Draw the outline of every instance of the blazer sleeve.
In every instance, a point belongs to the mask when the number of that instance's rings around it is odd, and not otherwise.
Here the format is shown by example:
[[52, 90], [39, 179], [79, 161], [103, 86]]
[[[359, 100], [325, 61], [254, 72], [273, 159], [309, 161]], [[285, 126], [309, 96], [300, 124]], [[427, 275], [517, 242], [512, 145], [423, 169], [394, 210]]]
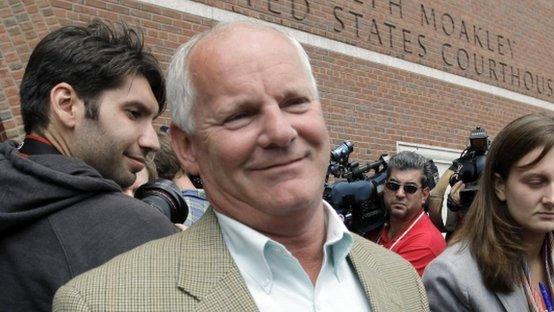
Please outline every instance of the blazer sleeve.
[[423, 276], [423, 282], [426, 289], [431, 312], [432, 311], [470, 311], [467, 288], [456, 273], [451, 262], [445, 261], [446, 259], [437, 258], [437, 259], [427, 266]]
[[72, 287], [68, 286], [61, 286], [57, 291], [54, 298], [53, 303], [53, 312], [87, 312], [91, 311], [88, 305], [84, 299], [77, 290]]

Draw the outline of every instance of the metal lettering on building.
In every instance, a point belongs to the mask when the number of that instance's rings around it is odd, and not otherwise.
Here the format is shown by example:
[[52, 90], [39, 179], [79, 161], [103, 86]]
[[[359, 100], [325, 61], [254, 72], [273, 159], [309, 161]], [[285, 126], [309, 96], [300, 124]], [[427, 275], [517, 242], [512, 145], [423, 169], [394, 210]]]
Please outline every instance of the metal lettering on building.
[[[532, 93], [541, 97], [552, 97], [554, 93], [553, 79], [536, 68], [531, 68], [517, 60], [525, 59], [525, 42], [519, 43], [508, 35], [482, 26], [470, 17], [464, 17], [445, 10], [441, 11], [425, 1], [377, 0], [324, 1], [314, 0], [245, 0], [242, 4], [247, 7], [258, 10], [279, 18], [297, 22], [323, 31], [325, 36], [369, 49], [384, 48], [386, 53], [426, 64], [425, 60], [432, 62], [432, 66], [476, 79], [488, 81], [497, 85], [525, 93]], [[408, 7], [410, 14], [405, 14]], [[321, 23], [322, 18], [327, 21]]]

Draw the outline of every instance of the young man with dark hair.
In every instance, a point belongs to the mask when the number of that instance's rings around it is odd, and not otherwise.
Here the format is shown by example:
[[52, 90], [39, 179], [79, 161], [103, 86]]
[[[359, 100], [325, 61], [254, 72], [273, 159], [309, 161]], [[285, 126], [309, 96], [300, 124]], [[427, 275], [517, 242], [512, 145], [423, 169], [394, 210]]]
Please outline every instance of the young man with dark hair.
[[165, 104], [165, 82], [159, 64], [151, 54], [143, 50], [142, 36], [124, 25], [112, 28], [98, 20], [85, 27], [63, 27], [47, 35], [35, 48], [28, 62], [20, 89], [22, 117], [27, 134], [21, 147], [11, 140], [0, 144], [0, 264], [0, 278], [4, 291], [0, 298], [0, 311], [50, 311], [54, 291], [72, 277], [97, 266], [117, 255], [150, 240], [169, 235], [176, 231], [174, 226], [161, 214], [147, 205], [122, 193], [121, 189], [131, 185], [149, 157], [160, 147], [151, 121], [163, 111]]

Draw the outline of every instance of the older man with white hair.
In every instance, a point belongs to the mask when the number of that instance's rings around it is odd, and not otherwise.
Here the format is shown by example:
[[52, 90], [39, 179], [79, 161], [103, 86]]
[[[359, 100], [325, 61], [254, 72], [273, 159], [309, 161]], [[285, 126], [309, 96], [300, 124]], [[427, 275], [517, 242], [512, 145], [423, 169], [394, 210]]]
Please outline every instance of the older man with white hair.
[[211, 208], [199, 222], [183, 233], [142, 246], [74, 280], [59, 290], [55, 300], [55, 311], [77, 310], [158, 311], [186, 310], [215, 311], [428, 311], [427, 299], [418, 275], [406, 262], [392, 253], [348, 231], [331, 207], [322, 200], [325, 172], [329, 159], [329, 141], [315, 82], [306, 52], [294, 38], [271, 27], [242, 22], [219, 25], [195, 37], [181, 47], [173, 58], [168, 74], [168, 94], [174, 121], [170, 130], [173, 148], [186, 171], [201, 176]]

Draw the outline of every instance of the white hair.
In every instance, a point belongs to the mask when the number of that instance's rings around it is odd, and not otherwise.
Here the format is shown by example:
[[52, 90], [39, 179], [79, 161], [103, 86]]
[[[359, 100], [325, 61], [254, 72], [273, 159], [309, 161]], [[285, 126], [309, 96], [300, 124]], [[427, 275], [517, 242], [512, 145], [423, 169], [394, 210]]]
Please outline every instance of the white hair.
[[315, 98], [319, 99], [316, 82], [313, 75], [308, 55], [297, 40], [283, 30], [253, 21], [234, 21], [236, 22], [219, 23], [214, 27], [206, 31], [193, 36], [190, 40], [180, 46], [172, 58], [169, 66], [166, 84], [167, 92], [167, 101], [172, 117], [173, 122], [182, 130], [186, 133], [193, 134], [195, 130], [192, 108], [196, 101], [197, 92], [193, 82], [193, 77], [190, 68], [189, 60], [191, 52], [196, 45], [203, 39], [211, 35], [225, 31], [237, 26], [245, 26], [257, 29], [277, 31], [280, 34], [296, 48], [303, 68]]

